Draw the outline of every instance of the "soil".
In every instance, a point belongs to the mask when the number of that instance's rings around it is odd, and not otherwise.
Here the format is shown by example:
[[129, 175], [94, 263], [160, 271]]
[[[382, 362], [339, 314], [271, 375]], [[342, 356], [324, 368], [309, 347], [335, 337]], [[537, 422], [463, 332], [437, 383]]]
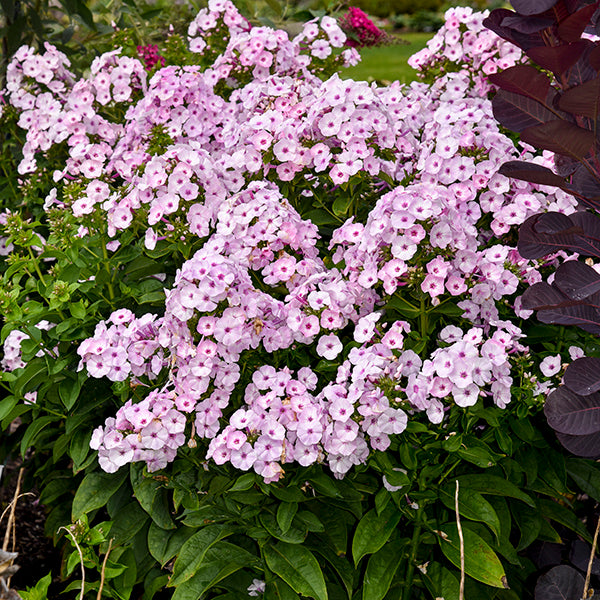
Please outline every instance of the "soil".
[[[32, 492], [31, 494], [20, 497], [17, 501], [15, 513], [14, 530], [14, 537], [11, 535], [7, 550], [18, 552], [18, 556], [15, 562], [20, 568], [10, 581], [10, 589], [23, 590], [32, 586], [50, 571], [57, 572], [56, 568], [60, 561], [60, 557], [51, 540], [46, 537], [44, 530], [46, 515], [45, 508], [39, 501], [37, 490], [20, 489], [20, 493]], [[10, 462], [4, 467], [0, 481], [0, 515], [4, 512], [13, 500], [17, 483], [21, 462]], [[10, 512], [8, 509], [0, 524], [0, 548], [3, 543]]]

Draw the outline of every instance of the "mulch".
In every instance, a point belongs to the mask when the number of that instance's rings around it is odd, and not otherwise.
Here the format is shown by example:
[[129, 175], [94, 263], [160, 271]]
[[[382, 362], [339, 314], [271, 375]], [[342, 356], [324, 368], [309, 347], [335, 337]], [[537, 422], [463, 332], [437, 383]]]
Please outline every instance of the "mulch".
[[[46, 518], [45, 508], [39, 501], [37, 490], [27, 490], [21, 489], [19, 493], [32, 492], [32, 494], [22, 496], [17, 500], [14, 523], [14, 539], [11, 533], [7, 551], [19, 552], [15, 562], [20, 568], [10, 581], [10, 589], [23, 590], [33, 586], [50, 571], [57, 572], [57, 567], [60, 563], [60, 555], [50, 539], [46, 537], [44, 529]], [[21, 461], [12, 461], [4, 466], [0, 480], [0, 515], [8, 508], [14, 497]], [[2, 547], [9, 518], [10, 510], [7, 510], [0, 524], [0, 548]]]

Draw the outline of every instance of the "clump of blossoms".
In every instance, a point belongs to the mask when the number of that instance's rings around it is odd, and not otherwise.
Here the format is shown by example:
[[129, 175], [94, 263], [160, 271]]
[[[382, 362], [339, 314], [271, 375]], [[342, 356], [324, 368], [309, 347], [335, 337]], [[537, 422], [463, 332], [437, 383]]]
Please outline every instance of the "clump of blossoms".
[[148, 44], [144, 46], [137, 46], [137, 50], [140, 57], [144, 63], [146, 70], [150, 71], [158, 65], [165, 67], [165, 61], [164, 57], [160, 55], [157, 44]]
[[[385, 86], [321, 75], [356, 60], [356, 50], [341, 50], [348, 39], [335, 19], [309, 21], [295, 38], [267, 27], [251, 28], [230, 2], [212, 0], [190, 26], [190, 50], [211, 63], [161, 67], [148, 81], [144, 65], [115, 51], [95, 59], [89, 74], [76, 82], [63, 55], [49, 47], [42, 56], [23, 49], [9, 67], [9, 100], [22, 111], [21, 122], [27, 129], [27, 149], [20, 171], [36, 172], [36, 155], [65, 140], [69, 156], [46, 200], [49, 208], [71, 212], [88, 231], [102, 223], [111, 239], [107, 251], [118, 250], [121, 237], [139, 230], [148, 253], [168, 243], [197, 248], [189, 257], [181, 256], [173, 282], [165, 287], [164, 312], [139, 315], [120, 307], [79, 346], [80, 366], [91, 376], [129, 385], [142, 400], [129, 400], [92, 435], [103, 469], [112, 472], [128, 462], [144, 461], [151, 472], [165, 467], [184, 444], [205, 449], [203, 458], [258, 473], [267, 482], [279, 481], [289, 463], [326, 463], [337, 478], [366, 461], [373, 451], [385, 451], [413, 418], [443, 425], [446, 411], [486, 401], [504, 409], [511, 401], [514, 366], [527, 355], [521, 330], [506, 315], [519, 286], [541, 280], [537, 265], [523, 260], [512, 244], [498, 238], [542, 208], [572, 212], [575, 202], [560, 190], [550, 194], [527, 182], [512, 182], [496, 173], [502, 162], [523, 156], [547, 165], [550, 154], [534, 157], [499, 132], [488, 101], [477, 92], [485, 84], [467, 69], [441, 77], [434, 85]], [[448, 45], [463, 43], [461, 56], [474, 68], [510, 55], [501, 40], [483, 51], [476, 41], [483, 36], [480, 15], [458, 8], [447, 14]], [[21, 340], [13, 335], [7, 348], [14, 362]], [[110, 122], [103, 107], [118, 108], [123, 118]], [[258, 361], [248, 375], [248, 356]], [[303, 355], [310, 366], [292, 358]], [[541, 373], [554, 372], [545, 362]]]
[[483, 26], [483, 20], [489, 15], [488, 11], [478, 12], [469, 7], [452, 7], [446, 11], [444, 24], [428, 42], [426, 47], [409, 58], [408, 64], [416, 69], [419, 77], [431, 83], [450, 73], [458, 73], [469, 78], [469, 86], [473, 95], [482, 96], [491, 91], [492, 85], [486, 80], [489, 75], [508, 68], [522, 61], [522, 51], [515, 46], [507, 44], [491, 31]]
[[349, 7], [347, 12], [339, 18], [339, 25], [348, 37], [346, 44], [351, 47], [367, 47], [383, 45], [390, 42], [389, 37], [384, 31], [380, 30], [366, 14], [359, 7]]

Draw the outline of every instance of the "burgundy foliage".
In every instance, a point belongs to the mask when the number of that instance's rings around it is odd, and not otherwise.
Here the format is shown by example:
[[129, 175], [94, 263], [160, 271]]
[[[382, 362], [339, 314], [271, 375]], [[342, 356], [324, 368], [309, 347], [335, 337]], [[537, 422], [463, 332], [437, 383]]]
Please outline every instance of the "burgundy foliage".
[[577, 600], [582, 597], [584, 588], [584, 578], [577, 570], [567, 565], [560, 565], [553, 568], [538, 580], [535, 590], [535, 600]]
[[[500, 172], [507, 176], [543, 185], [559, 187], [577, 198], [581, 210], [568, 216], [558, 213], [545, 213], [532, 216], [520, 227], [518, 249], [524, 258], [539, 259], [562, 250], [585, 257], [600, 258], [600, 42], [582, 37], [585, 32], [600, 35], [600, 1], [584, 0], [511, 0], [515, 11], [501, 9], [493, 10], [484, 24], [503, 38], [521, 48], [531, 64], [515, 66], [490, 76], [490, 80], [499, 90], [493, 100], [494, 115], [501, 125], [520, 134], [522, 141], [536, 148], [555, 152], [555, 170], [522, 161], [512, 161], [504, 164]], [[573, 453], [587, 457], [600, 457], [600, 358], [587, 357], [576, 360], [565, 371], [564, 384], [549, 395], [545, 407], [546, 418], [563, 445]], [[541, 282], [530, 287], [522, 297], [523, 307], [536, 311], [541, 322], [576, 326], [600, 336], [600, 274], [579, 259], [563, 263], [557, 270], [552, 284]], [[575, 598], [581, 582], [575, 571], [567, 567], [554, 569], [540, 580], [536, 589], [536, 598]]]

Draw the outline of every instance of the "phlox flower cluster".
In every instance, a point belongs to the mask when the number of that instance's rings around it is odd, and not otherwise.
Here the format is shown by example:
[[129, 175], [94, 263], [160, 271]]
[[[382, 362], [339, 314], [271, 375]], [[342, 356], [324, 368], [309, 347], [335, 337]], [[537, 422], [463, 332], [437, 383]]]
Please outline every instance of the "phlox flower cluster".
[[420, 77], [429, 80], [434, 80], [452, 72], [459, 72], [470, 79], [471, 85], [470, 95], [483, 96], [493, 88], [486, 78], [491, 74], [517, 64], [522, 58], [522, 51], [514, 45], [508, 44], [494, 33], [483, 26], [483, 21], [489, 15], [488, 11], [478, 12], [469, 7], [452, 7], [446, 11], [444, 24], [428, 42], [426, 47], [409, 58], [408, 64], [416, 69]]
[[[333, 77], [321, 81], [324, 67], [354, 62], [356, 50], [341, 50], [347, 38], [333, 18], [310, 21], [296, 38], [264, 26], [251, 29], [229, 1], [212, 0], [189, 27], [190, 49], [211, 64], [160, 67], [148, 81], [143, 63], [113, 52], [95, 59], [89, 75], [75, 82], [65, 58], [49, 46], [38, 63], [31, 49], [22, 49], [9, 69], [9, 99], [21, 112], [21, 125], [28, 128], [23, 173], [36, 171], [35, 155], [66, 140], [69, 157], [45, 203], [73, 213], [88, 228], [104, 222], [114, 250], [122, 232], [135, 225], [143, 232], [146, 249], [152, 250], [163, 240], [194, 243], [200, 249], [181, 263], [172, 285], [166, 288], [164, 312], [137, 316], [125, 309], [118, 310], [79, 346], [80, 370], [150, 392], [140, 403], [128, 403], [94, 432], [92, 443], [105, 470], [114, 471], [127, 462], [145, 461], [150, 471], [163, 468], [186, 441], [206, 440], [208, 459], [258, 473], [267, 481], [278, 481], [288, 464], [326, 463], [338, 478], [403, 432], [409, 419], [423, 416], [438, 425], [450, 406], [467, 407], [484, 398], [503, 408], [510, 402], [513, 360], [524, 353], [521, 330], [499, 313], [500, 305], [513, 302], [518, 283], [533, 283], [542, 276], [498, 237], [540, 209], [575, 210], [569, 196], [495, 174], [502, 162], [521, 157], [550, 165], [551, 154], [533, 157], [499, 132], [488, 100], [477, 95], [483, 81], [472, 77], [482, 63], [510, 56], [501, 41], [484, 48], [463, 39], [484, 40], [480, 16], [463, 8], [448, 12], [445, 32], [457, 32], [467, 67], [427, 84], [381, 86]], [[385, 311], [386, 302], [422, 296], [431, 310], [456, 305], [463, 315], [441, 330], [436, 349], [415, 353], [415, 326]], [[367, 191], [358, 200], [365, 217], [352, 216], [331, 231], [320, 230], [298, 206], [320, 201], [331, 213], [330, 198], [340, 198], [357, 182]], [[280, 357], [302, 352], [331, 367], [327, 378], [318, 369], [285, 364]], [[261, 359], [250, 382], [241, 369], [252, 352]], [[7, 360], [17, 361], [18, 334], [9, 339]], [[112, 122], [100, 115], [106, 105], [125, 116]], [[82, 191], [74, 198], [64, 191], [75, 181]]]
[[360, 8], [351, 6], [346, 13], [339, 18], [339, 25], [348, 37], [346, 44], [351, 47], [368, 47], [382, 45], [389, 41], [386, 33], [378, 28], [373, 22]]
[[164, 467], [175, 458], [178, 448], [186, 442], [185, 430], [187, 417], [176, 409], [172, 394], [154, 390], [143, 401], [133, 404], [130, 399], [118, 410], [115, 417], [107, 419], [104, 431], [95, 430], [90, 444], [93, 449], [98, 450], [100, 466], [108, 473], [116, 472], [119, 467], [131, 462], [145, 461], [150, 471], [156, 471]]
[[19, 368], [24, 368], [27, 364], [22, 360], [21, 347], [21, 342], [31, 337], [19, 330], [12, 330], [8, 335], [4, 341], [3, 348], [3, 356], [0, 365], [4, 371], [12, 371]]
[[[119, 55], [119, 51], [104, 54], [92, 63], [89, 77], [75, 82], [68, 68], [69, 60], [52, 46], [46, 43], [46, 52], [40, 56], [32, 48], [25, 46], [19, 49], [7, 69], [7, 88], [11, 104], [21, 111], [18, 124], [27, 131], [26, 141], [23, 147], [23, 158], [18, 167], [20, 175], [36, 171], [35, 153], [48, 151], [52, 146], [66, 141], [71, 153], [64, 171], [55, 173], [55, 179], [60, 180], [66, 172], [72, 177], [82, 176], [91, 181], [90, 191], [93, 202], [104, 200], [106, 187], [97, 179], [103, 172], [114, 143], [122, 130], [122, 124], [110, 122], [98, 113], [98, 108], [112, 102], [123, 102], [130, 99], [134, 90], [145, 90], [146, 71], [140, 61]], [[94, 184], [102, 188], [96, 191]]]
[[87, 371], [94, 377], [107, 377], [113, 381], [123, 381], [131, 375], [137, 377], [146, 376], [153, 380], [163, 368], [163, 353], [162, 348], [156, 338], [157, 332], [155, 315], [147, 314], [139, 319], [135, 318], [133, 313], [125, 308], [112, 313], [109, 325], [103, 320], [96, 327], [94, 337], [86, 340], [78, 347], [78, 353], [82, 358], [80, 369], [85, 364]]
[[523, 334], [508, 322], [505, 329], [497, 328], [491, 335], [485, 336], [482, 328], [474, 327], [465, 332], [453, 325], [448, 326], [440, 332], [440, 347], [433, 351], [430, 358], [424, 361], [420, 370], [410, 376], [407, 386], [409, 400], [416, 405], [429, 397], [430, 405], [427, 409], [431, 420], [443, 419], [443, 405], [436, 399], [445, 398], [450, 393], [455, 403], [462, 407], [473, 406], [481, 396], [491, 395], [496, 405], [503, 409], [511, 400], [511, 387], [513, 383], [510, 366], [509, 353], [527, 350], [517, 341]]
[[[20, 330], [14, 329], [9, 332], [4, 341], [3, 348], [3, 355], [0, 361], [0, 367], [5, 371], [10, 372], [20, 368], [24, 368], [27, 364], [22, 357], [22, 350], [21, 346], [22, 342], [32, 338], [28, 334]], [[41, 320], [35, 325], [35, 329], [42, 331], [46, 331], [55, 325], [45, 320]], [[36, 354], [39, 358], [44, 355], [44, 351], [40, 349]]]
[[389, 435], [403, 433], [409, 418], [401, 408], [392, 406], [382, 390], [377, 387], [377, 382], [382, 376], [385, 366], [393, 357], [390, 350], [382, 345], [368, 349], [354, 349], [339, 371], [335, 383], [330, 383], [317, 394], [315, 389], [319, 378], [309, 367], [300, 369], [295, 379], [287, 367], [278, 371], [271, 366], [261, 367], [255, 372], [252, 383], [245, 388], [245, 406], [235, 411], [229, 420], [229, 425], [211, 441], [207, 456], [219, 464], [229, 461], [235, 466], [245, 470], [252, 468], [268, 482], [278, 480], [283, 472], [282, 463], [295, 461], [305, 466], [326, 460], [335, 476], [342, 476], [353, 466], [364, 462], [370, 454], [370, 448], [385, 450], [390, 444]]
[[304, 76], [309, 76], [310, 72], [319, 72], [324, 65], [319, 62], [329, 58], [331, 63], [340, 66], [358, 61], [356, 52], [346, 51], [335, 57], [334, 48], [343, 48], [347, 37], [334, 19], [325, 15], [321, 20], [307, 23], [300, 34], [291, 41], [285, 31], [262, 27], [252, 27], [229, 0], [210, 2], [208, 9], [202, 9], [190, 26], [188, 32], [191, 51], [202, 54], [214, 61], [207, 74], [214, 82], [227, 78], [244, 79], [247, 83], [251, 78], [263, 80], [271, 73], [293, 76], [302, 71]]

